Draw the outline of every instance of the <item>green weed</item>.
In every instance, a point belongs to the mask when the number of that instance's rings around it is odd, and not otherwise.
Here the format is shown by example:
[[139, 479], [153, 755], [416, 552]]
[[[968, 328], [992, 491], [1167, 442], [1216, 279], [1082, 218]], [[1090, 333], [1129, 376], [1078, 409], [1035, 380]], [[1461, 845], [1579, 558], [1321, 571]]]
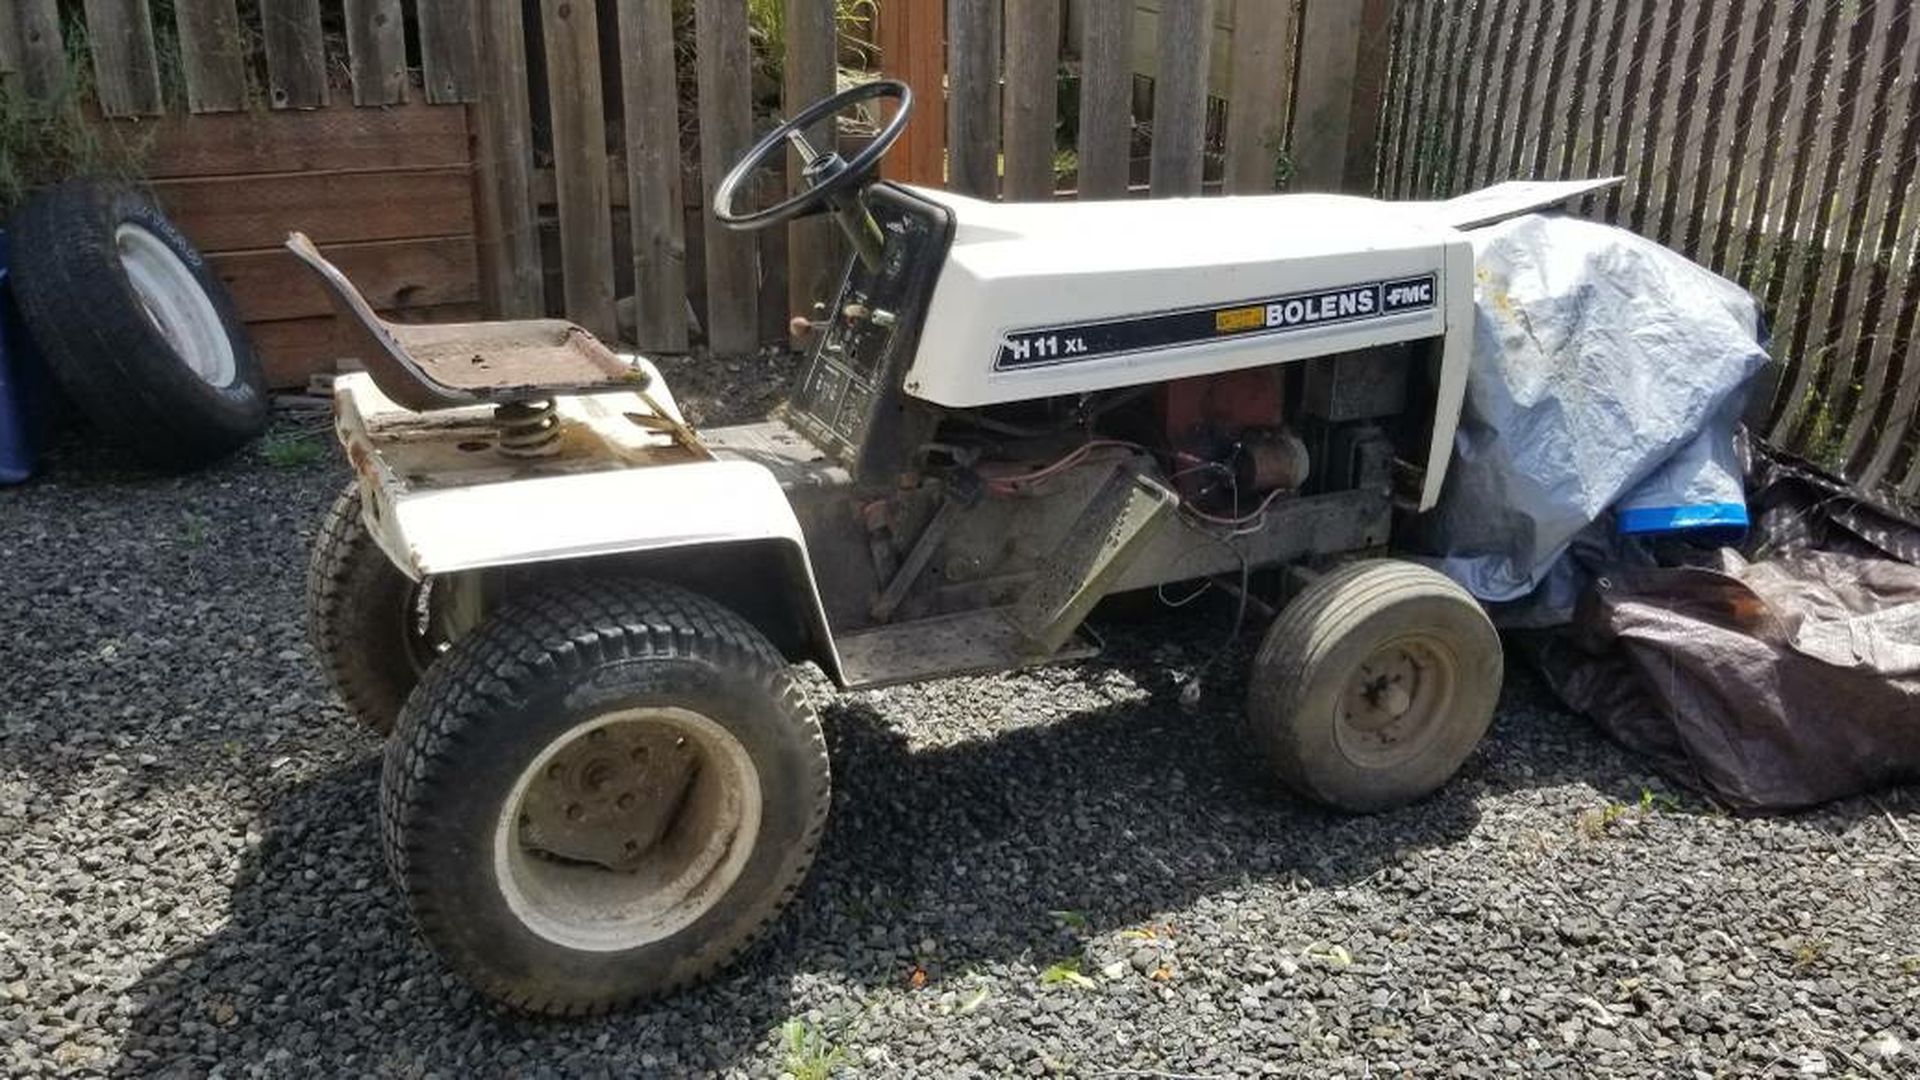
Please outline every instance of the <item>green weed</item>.
[[844, 1060], [844, 1049], [833, 1045], [823, 1033], [803, 1019], [796, 1017], [788, 1020], [782, 1025], [783, 1059], [782, 1070], [797, 1080], [827, 1080]]
[[261, 451], [267, 463], [277, 468], [293, 468], [308, 465], [320, 459], [325, 450], [318, 440], [302, 435], [271, 435], [262, 440]]

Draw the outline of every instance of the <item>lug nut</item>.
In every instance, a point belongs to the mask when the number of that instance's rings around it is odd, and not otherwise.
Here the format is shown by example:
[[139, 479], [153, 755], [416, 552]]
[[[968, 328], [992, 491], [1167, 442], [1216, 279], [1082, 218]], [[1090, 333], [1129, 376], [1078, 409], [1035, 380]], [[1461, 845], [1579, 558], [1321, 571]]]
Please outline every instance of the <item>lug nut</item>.
[[582, 806], [577, 803], [567, 805], [565, 813], [568, 820], [579, 821], [584, 815], [584, 811]]

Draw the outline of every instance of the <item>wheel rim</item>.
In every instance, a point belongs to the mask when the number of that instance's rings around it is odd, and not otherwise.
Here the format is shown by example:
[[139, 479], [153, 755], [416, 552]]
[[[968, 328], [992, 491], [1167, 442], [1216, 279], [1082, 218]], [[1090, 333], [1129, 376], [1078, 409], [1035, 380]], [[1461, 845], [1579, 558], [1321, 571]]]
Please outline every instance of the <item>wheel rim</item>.
[[762, 810], [758, 773], [741, 741], [705, 715], [681, 708], [651, 707], [609, 713], [583, 722], [548, 744], [521, 774], [503, 806], [494, 843], [495, 876], [510, 909], [530, 931], [561, 946], [593, 952], [620, 951], [650, 944], [679, 932], [713, 907], [737, 880], [756, 843]]
[[1336, 705], [1335, 741], [1341, 753], [1356, 765], [1374, 770], [1394, 767], [1419, 756], [1441, 731], [1455, 699], [1459, 676], [1455, 654], [1438, 639], [1427, 635], [1405, 635], [1379, 645], [1351, 671]]
[[144, 312], [182, 362], [200, 379], [216, 387], [226, 387], [234, 381], [237, 366], [233, 348], [219, 313], [188, 265], [158, 236], [139, 224], [123, 223], [115, 232], [116, 252]]
[[412, 584], [403, 591], [401, 604], [395, 616], [401, 624], [400, 633], [407, 661], [416, 679], [422, 676], [449, 644], [435, 630], [434, 594], [431, 577]]

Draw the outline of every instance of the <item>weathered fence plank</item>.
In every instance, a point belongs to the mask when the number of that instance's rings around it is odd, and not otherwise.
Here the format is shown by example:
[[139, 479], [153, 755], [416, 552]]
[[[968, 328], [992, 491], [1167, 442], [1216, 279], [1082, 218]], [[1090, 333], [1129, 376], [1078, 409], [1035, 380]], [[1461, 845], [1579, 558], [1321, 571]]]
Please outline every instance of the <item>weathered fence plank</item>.
[[1542, 73], [1550, 72], [1554, 54], [1549, 45], [1551, 31], [1564, 23], [1566, 13], [1554, 11], [1560, 0], [1531, 0], [1526, 9], [1520, 39], [1521, 55], [1516, 58], [1516, 75], [1508, 115], [1518, 119], [1518, 129], [1506, 137], [1504, 152], [1494, 165], [1495, 179], [1526, 179], [1523, 170], [1537, 141], [1550, 136], [1551, 124], [1544, 122], [1528, 123], [1527, 116], [1544, 100], [1550, 100], [1551, 95], [1542, 92]]
[[1302, 24], [1293, 141], [1294, 191], [1339, 191], [1345, 183], [1346, 155], [1353, 100], [1353, 79], [1364, 12], [1359, 0], [1308, 0]]
[[1275, 187], [1277, 161], [1285, 148], [1286, 106], [1292, 80], [1296, 6], [1293, 0], [1234, 0], [1234, 26], [1231, 50], [1231, 77], [1225, 137], [1224, 187], [1229, 194], [1272, 192]]
[[1390, 56], [1389, 37], [1393, 9], [1397, 0], [1361, 0], [1360, 37], [1355, 53], [1352, 96], [1346, 142], [1343, 190], [1370, 195], [1376, 188], [1379, 163], [1379, 146]]
[[998, 153], [1000, 140], [997, 128], [1001, 8], [999, 0], [948, 0], [948, 186], [957, 192], [993, 199], [999, 191]]
[[277, 246], [291, 228], [306, 231], [317, 245], [466, 234], [473, 228], [469, 170], [461, 167], [373, 172], [306, 173], [263, 180], [256, 176], [172, 179], [153, 182], [152, 187], [170, 214], [191, 223], [195, 243], [208, 252]]
[[22, 90], [31, 98], [46, 99], [58, 94], [68, 83], [67, 63], [56, 0], [18, 0], [19, 6], [14, 14], [16, 21], [16, 38]]
[[[1920, 170], [1920, 73], [1913, 70], [1920, 47], [1920, 35], [1909, 30], [1903, 118], [1889, 154], [1897, 164], [1888, 186], [1902, 202], [1885, 216], [1879, 248], [1886, 253], [1884, 277], [1874, 313], [1866, 318], [1875, 331], [1870, 338], [1868, 398], [1881, 406], [1881, 418], [1873, 446], [1849, 444], [1848, 457], [1857, 461], [1866, 450], [1861, 473], [1863, 482], [1875, 485], [1887, 477], [1900, 444], [1899, 433], [1910, 425], [1920, 430], [1920, 337], [1913, 334], [1916, 309], [1920, 309], [1920, 271], [1913, 262], [1920, 247], [1920, 222], [1901, 220], [1917, 213], [1912, 203]], [[1898, 387], [1890, 386], [1893, 358], [1900, 354], [1900, 346], [1911, 339], [1917, 348], [1906, 357]], [[1913, 11], [1908, 7], [1902, 16], [1910, 19]]]
[[479, 98], [472, 109], [476, 180], [477, 245], [485, 304], [496, 318], [534, 317], [544, 312], [542, 270], [531, 190], [532, 156], [524, 17], [520, 3], [484, 4], [475, 25], [477, 67], [481, 78]]
[[[831, 0], [787, 0], [785, 15], [786, 54], [783, 69], [783, 107], [788, 117], [834, 92], [837, 71], [835, 9]], [[822, 216], [793, 222], [788, 226], [786, 307], [791, 314], [805, 314], [812, 302], [826, 297], [830, 286], [828, 279], [835, 271], [835, 228], [830, 220]], [[795, 194], [805, 186], [797, 151], [788, 152], [786, 192]], [[815, 126], [806, 133], [810, 144], [823, 150], [831, 146], [837, 132], [831, 122]]]
[[[1770, 437], [1784, 439], [1796, 432], [1810, 402], [1808, 392], [1815, 370], [1797, 348], [1806, 292], [1811, 290], [1820, 254], [1811, 242], [1818, 234], [1817, 225], [1827, 201], [1815, 171], [1830, 160], [1834, 134], [1844, 102], [1840, 95], [1847, 61], [1844, 49], [1836, 48], [1844, 15], [1840, 5], [1831, 5], [1821, 19], [1814, 53], [1814, 68], [1807, 81], [1811, 91], [1794, 140], [1787, 197], [1765, 301], [1773, 318], [1776, 353], [1794, 361], [1790, 379], [1781, 379], [1782, 390], [1773, 397]], [[1841, 77], [1833, 77], [1836, 61], [1843, 67]]]
[[[753, 142], [749, 73], [751, 66], [746, 6], [738, 0], [697, 0], [695, 7], [701, 165], [705, 204], [710, 207], [720, 181]], [[705, 272], [707, 291], [707, 337], [710, 350], [718, 354], [750, 354], [759, 344], [757, 251], [753, 236], [714, 224], [704, 230]], [[750, 189], [741, 195], [750, 199], [756, 193]]]
[[617, 335], [611, 239], [611, 204], [595, 0], [541, 0], [542, 32], [549, 84], [564, 296], [566, 315], [598, 336], [611, 340]]
[[1003, 151], [1004, 197], [1009, 200], [1039, 200], [1051, 197], [1054, 189], [1054, 132], [1057, 114], [1059, 47], [1061, 19], [1060, 0], [1009, 0], [1005, 10]]
[[235, 0], [173, 0], [180, 55], [189, 110], [196, 114], [237, 111], [246, 107], [245, 44]]
[[1133, 0], [1084, 0], [1082, 37], [1077, 160], [1079, 198], [1100, 199], [1124, 196], [1128, 191], [1133, 121], [1131, 56], [1134, 19]]
[[1213, 0], [1189, 0], [1162, 10], [1159, 21], [1158, 65], [1155, 86], [1150, 179], [1154, 197], [1199, 195], [1202, 187], [1207, 116], [1206, 104], [1213, 25]]
[[269, 105], [274, 108], [303, 108], [324, 107], [328, 102], [328, 89], [324, 67], [324, 41], [318, 0], [260, 0], [263, 42], [267, 65]]
[[94, 71], [94, 90], [102, 113], [110, 117], [158, 114], [162, 104], [151, 16], [147, 0], [85, 0], [84, 7], [88, 31], [87, 38]]
[[[947, 121], [946, 101], [945, 16], [943, 0], [894, 0], [877, 10], [877, 40], [887, 76], [906, 82], [914, 94], [914, 115], [903, 137], [882, 161], [882, 173], [887, 179], [933, 186], [944, 185], [947, 176], [946, 155]], [[885, 107], [884, 119], [891, 119], [891, 107]]]
[[1681, 85], [1679, 105], [1683, 127], [1675, 129], [1672, 167], [1676, 175], [1666, 189], [1661, 209], [1661, 234], [1671, 237], [1672, 246], [1704, 260], [1704, 253], [1698, 245], [1704, 223], [1704, 205], [1718, 162], [1723, 162], [1729, 150], [1721, 144], [1728, 90], [1736, 58], [1731, 46], [1748, 20], [1738, 20], [1730, 25], [1734, 4], [1725, 0], [1698, 0], [1702, 7], [1695, 24], [1695, 38], [1689, 54], [1692, 65]]
[[[428, 101], [438, 104], [466, 102], [474, 99], [477, 83], [473, 26], [475, 14], [473, 0], [431, 0], [418, 5], [418, 16], [423, 80]], [[595, 5], [589, 0], [585, 6], [591, 10]]]
[[293, 172], [361, 171], [447, 167], [467, 168], [470, 160], [466, 119], [462, 111], [433, 108], [421, 104], [387, 109], [337, 109], [285, 112], [256, 111], [199, 115], [175, 115], [139, 122], [133, 134], [151, 138], [141, 166], [146, 176], [157, 179]]
[[629, 218], [635, 288], [634, 340], [641, 350], [683, 354], [688, 348], [686, 237], [682, 210], [678, 100], [671, 0], [619, 0], [618, 18], [621, 45]]
[[20, 48], [18, 38], [18, 18], [15, 10], [11, 8], [0, 13], [0, 85], [4, 85], [20, 72]]
[[1859, 427], [1860, 414], [1872, 415], [1872, 406], [1860, 410], [1857, 389], [1865, 372], [1854, 364], [1860, 334], [1850, 334], [1841, 316], [1857, 313], [1858, 289], [1867, 288], [1860, 276], [1881, 254], [1868, 247], [1868, 229], [1879, 229], [1874, 200], [1887, 126], [1887, 85], [1901, 64], [1901, 27], [1894, 24], [1908, 4], [1863, 3], [1848, 50], [1855, 55], [1841, 81], [1841, 96], [1852, 110], [1843, 114], [1826, 183], [1826, 209], [1835, 215], [1816, 231], [1822, 251], [1812, 302], [1801, 322], [1802, 361], [1825, 361], [1814, 377], [1826, 396], [1822, 413], [1829, 425], [1820, 442], [1831, 448], [1846, 448], [1845, 430]]
[[1708, 93], [1707, 129], [1700, 143], [1700, 171], [1694, 197], [1685, 212], [1689, 228], [1687, 249], [1701, 263], [1719, 271], [1717, 260], [1724, 223], [1715, 211], [1721, 205], [1731, 175], [1739, 166], [1741, 143], [1746, 137], [1740, 115], [1751, 116], [1752, 90], [1742, 82], [1748, 73], [1757, 80], [1761, 61], [1757, 44], [1763, 20], [1740, 18], [1736, 9], [1728, 14], [1733, 24], [1730, 31], [1723, 22], [1715, 33], [1726, 34], [1715, 43], [1721, 57]]
[[[1631, 182], [1594, 208], [1738, 280], [1762, 300], [1784, 377], [1764, 388], [1749, 421], [1769, 437], [1867, 483], [1920, 488], [1920, 135], [1920, 12], [1901, 0], [1819, 4], [1797, 0], [1433, 0], [1424, 13], [1400, 20], [1396, 33], [1426, 39], [1397, 45], [1389, 93], [1416, 99], [1389, 102], [1383, 187], [1415, 190], [1432, 157], [1424, 143], [1441, 131], [1449, 167], [1433, 169], [1436, 196], [1452, 194], [1509, 172], [1625, 174]], [[1322, 55], [1310, 41], [1302, 66]]]
[[[471, 236], [454, 236], [329, 245], [325, 256], [341, 269], [377, 311], [477, 301], [474, 247]], [[208, 258], [219, 278], [227, 285], [242, 319], [250, 323], [321, 316], [331, 312], [330, 298], [310, 269], [281, 247], [212, 255]]]
[[[403, 14], [400, 0], [345, 0], [344, 13], [355, 105], [364, 106], [394, 104], [406, 101], [408, 79]], [[424, 18], [435, 5], [430, 2], [422, 5], [421, 13]]]
[[1390, 146], [1387, 155], [1393, 170], [1382, 175], [1379, 193], [1385, 197], [1404, 198], [1410, 185], [1406, 174], [1414, 132], [1418, 126], [1418, 108], [1424, 97], [1414, 89], [1423, 85], [1432, 56], [1433, 34], [1419, 32], [1418, 23], [1442, 15], [1442, 5], [1401, 4], [1396, 15], [1405, 23], [1394, 28], [1394, 67], [1396, 83], [1390, 90], [1394, 113], [1391, 119]]

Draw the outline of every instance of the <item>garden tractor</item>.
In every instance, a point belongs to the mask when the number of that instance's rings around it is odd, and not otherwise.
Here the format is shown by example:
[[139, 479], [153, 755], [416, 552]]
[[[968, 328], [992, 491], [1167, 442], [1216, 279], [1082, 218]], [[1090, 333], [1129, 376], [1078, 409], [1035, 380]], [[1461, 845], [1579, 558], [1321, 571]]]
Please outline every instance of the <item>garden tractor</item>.
[[[1477, 602], [1434, 570], [1385, 556], [1395, 535], [1439, 498], [1462, 401], [1474, 324], [1474, 257], [1460, 226], [1475, 204], [1399, 204], [1325, 195], [1006, 204], [876, 180], [876, 165], [907, 124], [912, 98], [904, 84], [880, 80], [825, 98], [768, 133], [716, 188], [717, 223], [744, 230], [830, 213], [852, 249], [838, 295], [795, 323], [812, 338], [789, 401], [761, 422], [694, 431], [656, 367], [560, 319], [430, 326], [386, 323], [301, 234], [288, 242], [326, 286], [366, 368], [335, 381], [336, 432], [356, 475], [319, 529], [308, 599], [315, 647], [351, 712], [389, 737], [381, 791], [385, 851], [398, 888], [433, 949], [488, 996], [530, 1013], [597, 1012], [702, 980], [743, 952], [801, 886], [826, 822], [831, 774], [819, 718], [790, 665], [811, 661], [839, 688], [873, 687], [1085, 658], [1099, 647], [1083, 623], [1103, 597], [1167, 588], [1221, 587], [1242, 614], [1283, 595], [1252, 666], [1244, 726], [1280, 781], [1306, 797], [1355, 812], [1385, 811], [1433, 792], [1486, 732], [1503, 677], [1500, 640]], [[805, 131], [882, 97], [895, 105], [877, 137], [850, 158], [809, 146]], [[760, 209], [739, 207], [758, 170], [791, 150], [804, 164], [797, 194]], [[1507, 214], [1580, 193], [1557, 187], [1504, 200]]]

